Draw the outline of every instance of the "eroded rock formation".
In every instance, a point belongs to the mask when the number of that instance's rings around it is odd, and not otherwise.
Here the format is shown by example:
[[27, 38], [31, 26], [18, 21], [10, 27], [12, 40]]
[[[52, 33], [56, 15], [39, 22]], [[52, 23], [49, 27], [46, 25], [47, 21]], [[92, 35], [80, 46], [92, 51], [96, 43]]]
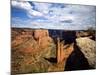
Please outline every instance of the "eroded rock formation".
[[38, 29], [39, 30], [34, 30], [34, 36], [33, 36], [36, 40], [37, 41], [39, 46], [42, 48], [43, 48], [47, 47], [50, 43], [50, 42], [54, 41], [50, 38], [52, 37], [49, 37], [49, 35], [48, 30], [44, 30]]
[[88, 38], [89, 37], [86, 37], [82, 38], [77, 38], [76, 40], [77, 44], [81, 51], [85, 56], [87, 59], [90, 66], [94, 68], [96, 67], [96, 42], [95, 41]]
[[[82, 36], [82, 38], [80, 35], [80, 38], [76, 37], [76, 31], [56, 30], [49, 30], [41, 29], [29, 29], [19, 28], [16, 28], [12, 29], [12, 39], [11, 43], [12, 59], [12, 72], [14, 73], [13, 75], [16, 73], [18, 74], [20, 73], [24, 73], [41, 72], [47, 72], [56, 71], [77, 70], [92, 69], [89, 66], [90, 65], [93, 68], [95, 68], [95, 52], [96, 54], [95, 47], [95, 41], [92, 40], [88, 38], [83, 38], [83, 34]], [[54, 34], [53, 35], [53, 31], [56, 33]], [[89, 35], [85, 35], [84, 37], [88, 36]], [[58, 39], [56, 38], [59, 37]], [[80, 33], [82, 34], [84, 33]], [[89, 64], [88, 66], [88, 62]]]

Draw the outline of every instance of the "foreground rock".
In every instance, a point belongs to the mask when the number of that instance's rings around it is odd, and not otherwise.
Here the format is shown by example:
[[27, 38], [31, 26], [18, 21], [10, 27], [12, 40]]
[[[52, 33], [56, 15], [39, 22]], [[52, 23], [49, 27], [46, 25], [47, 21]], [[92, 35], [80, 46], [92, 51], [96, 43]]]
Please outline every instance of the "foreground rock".
[[48, 33], [48, 30], [37, 30], [23, 29], [25, 28], [21, 29], [15, 28], [16, 29], [12, 29], [12, 33], [13, 37], [12, 35], [11, 47], [11, 51], [12, 55], [11, 60], [12, 75], [18, 74], [29, 73], [45, 72], [47, 72], [49, 67], [53, 64], [44, 58], [56, 57], [56, 46], [53, 41], [52, 38], [51, 39]]
[[95, 41], [88, 38], [89, 37], [85, 37], [83, 38], [78, 38], [77, 37], [76, 42], [82, 53], [83, 53], [87, 60], [89, 64], [92, 68], [95, 68], [96, 66], [96, 42]]

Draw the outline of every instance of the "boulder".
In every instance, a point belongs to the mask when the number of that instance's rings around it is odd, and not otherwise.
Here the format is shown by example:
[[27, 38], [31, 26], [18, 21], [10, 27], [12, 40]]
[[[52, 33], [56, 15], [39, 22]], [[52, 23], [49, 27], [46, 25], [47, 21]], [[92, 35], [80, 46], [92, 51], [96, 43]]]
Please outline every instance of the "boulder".
[[96, 66], [96, 42], [95, 41], [88, 38], [89, 37], [83, 37], [85, 38], [79, 37], [81, 38], [77, 38], [76, 41], [77, 45], [80, 49], [82, 53], [83, 53], [89, 64], [92, 68], [95, 68]]

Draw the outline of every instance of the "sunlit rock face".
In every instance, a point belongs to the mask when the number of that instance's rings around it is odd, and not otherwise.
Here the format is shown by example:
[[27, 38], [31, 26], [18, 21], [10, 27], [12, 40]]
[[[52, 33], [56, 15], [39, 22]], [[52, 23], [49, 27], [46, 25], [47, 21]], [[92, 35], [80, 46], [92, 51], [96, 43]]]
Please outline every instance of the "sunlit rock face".
[[51, 41], [52, 43], [52, 40], [50, 36], [49, 35], [48, 30], [44, 30], [38, 29], [39, 30], [34, 30], [34, 36], [33, 34], [34, 40], [35, 38], [41, 48], [43, 48], [47, 47], [50, 43]]
[[96, 67], [96, 42], [95, 41], [90, 39], [87, 37], [82, 38], [81, 36], [81, 38], [77, 38], [76, 41], [77, 44], [83, 54], [84, 54], [85, 58], [87, 58], [89, 65], [94, 68]]
[[44, 30], [38, 29], [39, 30], [34, 30], [34, 38], [36, 39], [44, 37], [49, 36], [48, 30]]

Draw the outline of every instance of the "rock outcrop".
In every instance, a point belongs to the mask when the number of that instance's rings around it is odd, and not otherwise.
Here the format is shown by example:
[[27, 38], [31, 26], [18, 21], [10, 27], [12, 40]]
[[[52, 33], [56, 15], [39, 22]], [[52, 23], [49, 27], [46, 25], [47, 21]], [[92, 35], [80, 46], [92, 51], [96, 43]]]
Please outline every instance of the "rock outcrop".
[[48, 30], [44, 30], [38, 29], [39, 30], [34, 30], [34, 35], [33, 36], [35, 40], [36, 38], [36, 42], [37, 41], [39, 46], [42, 48], [46, 48], [50, 43], [51, 41], [52, 43], [52, 40], [49, 36]]
[[92, 68], [95, 68], [96, 66], [96, 42], [95, 41], [88, 38], [89, 37], [83, 37], [85, 38], [79, 37], [81, 38], [77, 38], [76, 41], [77, 45], [80, 49], [81, 51], [87, 59], [89, 64]]
[[35, 30], [34, 31], [34, 38], [37, 39], [44, 37], [49, 36], [48, 30], [44, 30], [39, 29]]
[[29, 29], [25, 29], [15, 28], [16, 29], [12, 29], [12, 37], [13, 39], [11, 41], [11, 47], [12, 51], [11, 49], [12, 54], [11, 61], [12, 65], [11, 66], [13, 75], [21, 73], [25, 73], [38, 72], [45, 72], [49, 69], [47, 68], [52, 64], [43, 58], [45, 57], [46, 58], [48, 58], [54, 56], [55, 56], [56, 46], [53, 42], [52, 38], [50, 36], [49, 38], [48, 30], [40, 30], [36, 29], [38, 30], [32, 29], [33, 30]]

